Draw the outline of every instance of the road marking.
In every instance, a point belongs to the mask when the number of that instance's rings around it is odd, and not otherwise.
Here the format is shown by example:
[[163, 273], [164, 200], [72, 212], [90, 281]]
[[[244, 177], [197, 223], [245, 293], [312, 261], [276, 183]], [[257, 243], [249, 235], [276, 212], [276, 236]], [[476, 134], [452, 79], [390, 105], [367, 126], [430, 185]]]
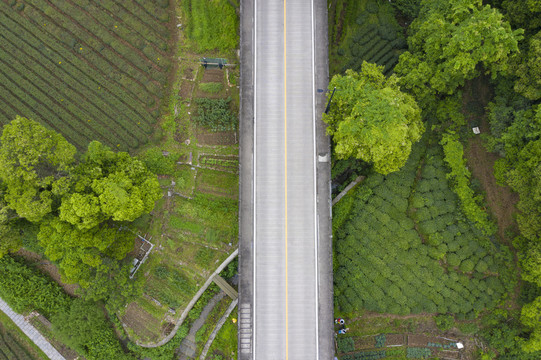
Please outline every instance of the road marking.
[[285, 205], [285, 313], [286, 311], [285, 330], [286, 344], [285, 348], [286, 354], [286, 360], [288, 360], [288, 333], [289, 328], [288, 323], [288, 199], [287, 176], [287, 48], [286, 44], [287, 39], [286, 32], [287, 28], [286, 23], [287, 23], [286, 0], [283, 1], [284, 13], [284, 24], [283, 28], [284, 34], [284, 103], [284, 134], [285, 154], [284, 159], [285, 173]]
[[256, 248], [257, 244], [256, 239], [256, 193], [257, 179], [256, 175], [257, 161], [257, 88], [257, 0], [254, 3], [254, 36], [252, 40], [254, 45], [254, 50], [253, 54], [254, 58], [254, 68], [253, 72], [254, 82], [254, 110], [253, 133], [253, 202], [253, 256], [252, 260], [253, 266], [253, 282], [252, 286], [253, 292], [253, 310], [252, 327], [253, 331], [252, 336], [252, 358], [255, 358], [256, 348], [256, 272]]
[[314, 224], [315, 228], [314, 237], [314, 258], [316, 280], [315, 285], [315, 300], [316, 304], [315, 309], [315, 328], [316, 350], [316, 359], [319, 359], [319, 283], [318, 252], [319, 226], [317, 202], [317, 161], [318, 157], [316, 143], [316, 123], [315, 100], [316, 89], [315, 80], [315, 48], [314, 21], [315, 23], [314, 14], [314, 1], [312, 0], [311, 3], [312, 32], [311, 30], [312, 40], [311, 48], [312, 52], [312, 83], [313, 87], [312, 96], [313, 124], [313, 146], [314, 162], [313, 166], [314, 196]]

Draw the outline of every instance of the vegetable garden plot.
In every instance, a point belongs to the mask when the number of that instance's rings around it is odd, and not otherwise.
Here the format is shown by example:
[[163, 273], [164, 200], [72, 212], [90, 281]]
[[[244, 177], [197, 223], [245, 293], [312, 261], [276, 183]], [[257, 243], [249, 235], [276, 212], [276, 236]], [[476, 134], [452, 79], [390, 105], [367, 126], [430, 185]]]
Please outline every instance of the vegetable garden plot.
[[147, 341], [153, 341], [158, 338], [158, 334], [156, 330], [160, 328], [161, 321], [150, 314], [139, 305], [134, 302], [128, 305], [124, 314], [122, 317], [122, 322], [135, 332], [138, 336]]
[[48, 2], [44, 0], [31, 0], [20, 6], [11, 7], [11, 1], [0, 1], [0, 31], [1, 37], [0, 65], [3, 85], [0, 89], [0, 104], [11, 104], [0, 112], [0, 124], [10, 121], [15, 114], [38, 120], [61, 133], [79, 148], [85, 148], [89, 141], [98, 140], [114, 148], [125, 150], [133, 149], [146, 142], [159, 113], [158, 108], [171, 63], [170, 37], [167, 25], [169, 7], [160, 8], [147, 0], [135, 1], [131, 0], [92, 2], [85, 0], [69, 0]]

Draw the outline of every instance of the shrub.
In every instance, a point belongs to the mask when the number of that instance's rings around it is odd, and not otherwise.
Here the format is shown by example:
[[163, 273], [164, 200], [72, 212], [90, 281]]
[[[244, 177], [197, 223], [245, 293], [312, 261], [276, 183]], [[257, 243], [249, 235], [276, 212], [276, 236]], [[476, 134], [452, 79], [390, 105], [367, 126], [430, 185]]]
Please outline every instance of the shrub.
[[207, 128], [212, 131], [221, 131], [236, 130], [238, 121], [236, 116], [231, 111], [229, 108], [230, 98], [226, 99], [196, 98], [197, 112], [194, 118], [195, 122], [199, 125]]
[[341, 337], [337, 339], [338, 352], [345, 353], [351, 352], [355, 350], [353, 338], [349, 337]]
[[439, 315], [434, 318], [437, 328], [442, 331], [446, 331], [452, 328], [455, 324], [455, 322], [453, 316], [449, 315]]
[[472, 260], [468, 259], [467, 259], [463, 261], [462, 262], [459, 267], [459, 269], [463, 272], [472, 272], [475, 266]]

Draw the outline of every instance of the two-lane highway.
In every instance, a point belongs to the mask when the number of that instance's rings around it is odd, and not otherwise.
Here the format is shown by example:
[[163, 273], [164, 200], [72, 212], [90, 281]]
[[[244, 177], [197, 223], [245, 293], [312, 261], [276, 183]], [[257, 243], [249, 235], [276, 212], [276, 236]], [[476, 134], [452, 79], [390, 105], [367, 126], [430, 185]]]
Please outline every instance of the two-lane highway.
[[332, 312], [332, 255], [331, 238], [329, 142], [321, 116], [325, 106], [325, 96], [316, 90], [328, 86], [327, 0], [241, 0], [241, 69], [240, 152], [239, 335], [239, 360], [309, 360], [332, 359], [334, 354]]
[[255, 73], [254, 176], [255, 181], [254, 192], [254, 359], [318, 359], [318, 321], [317, 266], [315, 117], [314, 58], [313, 8], [311, 0], [255, 0], [255, 54], [254, 69]]

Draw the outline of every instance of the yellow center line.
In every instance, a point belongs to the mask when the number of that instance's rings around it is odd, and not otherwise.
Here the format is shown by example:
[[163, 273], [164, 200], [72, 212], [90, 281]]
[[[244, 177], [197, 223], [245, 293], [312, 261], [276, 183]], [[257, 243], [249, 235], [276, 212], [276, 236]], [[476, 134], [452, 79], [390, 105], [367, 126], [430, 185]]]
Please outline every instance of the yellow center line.
[[288, 201], [287, 178], [287, 73], [286, 30], [286, 0], [283, 1], [284, 12], [284, 29], [283, 27], [284, 35], [284, 132], [285, 154], [284, 165], [285, 163], [285, 310], [286, 316], [285, 327], [286, 347], [285, 345], [286, 355], [286, 360], [288, 360], [288, 206], [287, 199]]

